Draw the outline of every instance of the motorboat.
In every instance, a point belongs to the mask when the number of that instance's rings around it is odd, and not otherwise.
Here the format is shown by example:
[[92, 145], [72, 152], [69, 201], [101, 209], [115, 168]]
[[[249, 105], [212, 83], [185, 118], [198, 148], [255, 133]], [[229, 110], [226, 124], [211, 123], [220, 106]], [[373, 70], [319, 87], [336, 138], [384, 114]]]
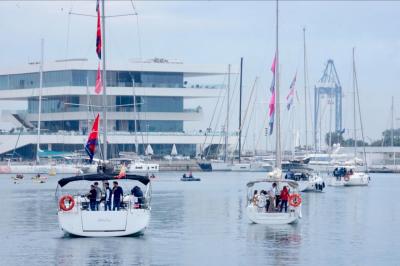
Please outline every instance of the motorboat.
[[[91, 237], [101, 237], [130, 236], [142, 233], [148, 226], [150, 219], [151, 205], [150, 207], [151, 197], [151, 184], [150, 179], [146, 176], [125, 174], [123, 177], [119, 178], [120, 175], [105, 173], [81, 175], [59, 179], [56, 194], [58, 206], [58, 219], [61, 230], [67, 234], [76, 236]], [[89, 201], [86, 195], [83, 191], [72, 193], [65, 193], [65, 188], [68, 184], [86, 182], [85, 188], [89, 187], [90, 183], [97, 181], [103, 182], [110, 181], [117, 181], [124, 191], [129, 191], [132, 187], [133, 183], [139, 183], [140, 186], [144, 186], [144, 193], [140, 200], [141, 204], [133, 200], [136, 198], [132, 195], [124, 194], [120, 209], [115, 211], [105, 211], [104, 201], [101, 202], [98, 211], [93, 211], [89, 209]], [[71, 184], [73, 189], [70, 191], [77, 191], [75, 185]]]
[[180, 180], [183, 181], [201, 181], [201, 179], [199, 178], [192, 177], [194, 176], [190, 173], [188, 175], [184, 174], [183, 175]]
[[31, 180], [32, 178], [33, 182], [38, 183], [46, 183], [48, 179], [48, 177], [47, 176], [43, 176], [39, 174], [36, 174], [38, 175], [32, 177]]
[[[297, 182], [292, 180], [287, 180], [280, 178], [279, 173], [271, 178], [248, 182], [247, 185], [247, 202], [246, 213], [251, 222], [258, 224], [272, 225], [297, 223], [301, 216], [301, 197], [298, 191], [299, 186]], [[259, 197], [257, 201], [254, 201], [253, 195], [256, 188], [262, 188], [271, 187], [275, 183], [280, 191], [284, 186], [289, 187], [289, 196], [287, 212], [279, 212], [274, 209], [272, 211], [266, 210], [267, 198], [262, 199]], [[275, 200], [271, 199], [269, 200], [274, 204]]]
[[14, 180], [21, 180], [25, 177], [21, 174], [17, 174], [17, 175], [10, 177]]
[[201, 180], [200, 178], [190, 177], [181, 177], [181, 178], [180, 180], [185, 182], [196, 181], [201, 181]]

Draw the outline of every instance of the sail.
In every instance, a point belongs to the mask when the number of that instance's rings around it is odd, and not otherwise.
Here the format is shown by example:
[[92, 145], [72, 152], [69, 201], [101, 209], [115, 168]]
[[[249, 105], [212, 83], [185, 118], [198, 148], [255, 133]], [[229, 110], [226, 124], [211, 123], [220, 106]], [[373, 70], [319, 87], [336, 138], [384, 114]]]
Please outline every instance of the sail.
[[85, 150], [89, 156], [90, 158], [90, 163], [91, 161], [92, 163], [95, 152], [98, 141], [98, 136], [99, 118], [99, 114], [97, 114], [96, 118], [93, 124], [92, 129], [88, 137], [88, 139], [86, 143]]
[[176, 150], [176, 146], [174, 143], [171, 151], [171, 156], [175, 156], [178, 155], [177, 148]]
[[152, 148], [150, 144], [148, 144], [146, 148], [145, 153], [147, 155], [153, 155], [154, 153]]

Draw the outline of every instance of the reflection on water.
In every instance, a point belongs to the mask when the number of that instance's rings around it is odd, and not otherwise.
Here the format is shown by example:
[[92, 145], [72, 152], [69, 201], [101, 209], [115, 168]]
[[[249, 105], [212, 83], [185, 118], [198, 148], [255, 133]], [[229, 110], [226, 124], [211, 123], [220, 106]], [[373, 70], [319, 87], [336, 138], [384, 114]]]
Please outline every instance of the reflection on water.
[[3, 242], [0, 248], [1, 265], [105, 265], [309, 265], [398, 265], [400, 255], [394, 252], [400, 248], [398, 223], [400, 219], [400, 205], [396, 204], [396, 190], [400, 185], [400, 180], [393, 175], [376, 175], [370, 187], [346, 188], [327, 188], [325, 193], [303, 193], [303, 217], [297, 225], [271, 226], [251, 224], [245, 215], [246, 195], [245, 183], [253, 178], [252, 174], [240, 173], [199, 173], [202, 182], [178, 182], [179, 173], [161, 173], [153, 185], [152, 214], [150, 224], [145, 234], [138, 237], [104, 238], [77, 238], [65, 237], [58, 227], [54, 194], [56, 186], [56, 178], [51, 178], [46, 184], [35, 184], [30, 180], [26, 179], [15, 185], [8, 177], [0, 179], [0, 195], [2, 203], [2, 213], [0, 221], [0, 238]]

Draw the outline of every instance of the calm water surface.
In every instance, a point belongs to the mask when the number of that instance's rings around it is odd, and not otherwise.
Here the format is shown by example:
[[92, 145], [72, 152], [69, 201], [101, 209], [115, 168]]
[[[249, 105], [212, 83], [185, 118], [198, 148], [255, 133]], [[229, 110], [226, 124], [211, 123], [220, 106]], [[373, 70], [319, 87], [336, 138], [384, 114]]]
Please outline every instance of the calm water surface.
[[327, 187], [326, 193], [303, 193], [303, 218], [298, 225], [278, 226], [267, 226], [250, 224], [244, 212], [246, 201], [246, 182], [264, 174], [232, 173], [195, 173], [202, 178], [202, 182], [178, 182], [180, 173], [160, 173], [153, 183], [152, 216], [149, 227], [143, 236], [138, 237], [102, 238], [74, 238], [64, 237], [58, 226], [54, 194], [58, 177], [51, 177], [46, 184], [35, 184], [28, 177], [19, 184], [14, 184], [8, 176], [0, 176], [0, 195], [2, 211], [0, 221], [0, 265], [265, 265], [400, 265], [400, 209], [398, 193], [400, 186], [400, 176], [374, 174], [370, 187], [336, 188]]

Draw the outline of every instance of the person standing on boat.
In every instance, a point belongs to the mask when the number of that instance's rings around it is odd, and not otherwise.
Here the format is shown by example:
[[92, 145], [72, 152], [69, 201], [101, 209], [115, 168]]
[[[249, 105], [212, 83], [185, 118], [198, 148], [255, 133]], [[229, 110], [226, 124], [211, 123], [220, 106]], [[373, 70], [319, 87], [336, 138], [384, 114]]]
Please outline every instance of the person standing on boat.
[[[275, 199], [275, 206], [273, 207], [278, 208], [280, 199], [280, 193], [276, 183], [274, 182], [272, 185], [271, 189], [268, 192], [269, 195]], [[274, 200], [272, 199], [271, 199], [272, 201]]]
[[285, 212], [287, 212], [287, 205], [289, 197], [289, 193], [287, 188], [288, 187], [284, 186], [280, 194], [281, 205], [280, 206], [280, 212], [282, 212], [284, 206], [285, 209]]
[[113, 181], [113, 187], [112, 191], [113, 199], [113, 211], [115, 211], [115, 209], [120, 210], [121, 203], [121, 199], [123, 196], [123, 191], [121, 187], [119, 186], [117, 181]]
[[88, 194], [87, 195], [88, 199], [89, 197], [89, 203], [90, 209], [91, 211], [95, 211], [96, 209], [96, 198], [97, 194], [96, 189], [94, 185], [91, 185], [91, 188]]
[[98, 182], [95, 182], [94, 185], [97, 193], [96, 194], [96, 209], [98, 212], [100, 203], [102, 196], [102, 191], [100, 187], [98, 186]]
[[104, 183], [105, 187], [105, 211], [109, 210], [110, 212], [111, 210], [111, 205], [112, 191], [110, 187], [109, 188], [109, 183], [107, 182]]

